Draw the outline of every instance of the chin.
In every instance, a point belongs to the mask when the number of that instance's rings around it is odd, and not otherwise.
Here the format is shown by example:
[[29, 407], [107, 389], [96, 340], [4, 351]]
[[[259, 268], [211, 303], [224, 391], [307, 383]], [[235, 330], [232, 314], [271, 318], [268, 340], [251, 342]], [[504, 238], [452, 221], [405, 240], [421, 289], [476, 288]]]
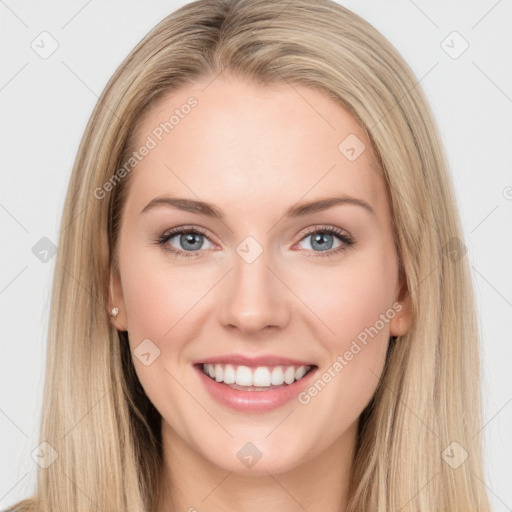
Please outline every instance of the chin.
[[[306, 454], [298, 453], [295, 446], [285, 446], [281, 443], [271, 442], [262, 438], [261, 441], [256, 440], [250, 441], [250, 436], [243, 439], [232, 439], [227, 447], [225, 442], [221, 453], [217, 451], [215, 453], [205, 454], [212, 464], [227, 471], [243, 475], [260, 476], [268, 476], [268, 473], [275, 474], [283, 473], [293, 469], [306, 460]], [[216, 450], [221, 443], [215, 446]]]

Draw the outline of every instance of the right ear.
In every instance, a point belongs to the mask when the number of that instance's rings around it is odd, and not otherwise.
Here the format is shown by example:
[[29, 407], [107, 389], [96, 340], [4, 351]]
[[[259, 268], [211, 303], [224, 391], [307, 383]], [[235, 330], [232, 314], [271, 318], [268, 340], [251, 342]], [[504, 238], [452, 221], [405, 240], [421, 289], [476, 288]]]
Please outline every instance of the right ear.
[[[121, 279], [120, 276], [119, 271], [112, 271], [110, 277], [110, 295], [109, 314], [111, 318], [111, 322], [119, 331], [127, 331], [127, 323], [126, 310], [123, 296]], [[111, 315], [113, 308], [117, 308], [118, 312], [116, 316]]]

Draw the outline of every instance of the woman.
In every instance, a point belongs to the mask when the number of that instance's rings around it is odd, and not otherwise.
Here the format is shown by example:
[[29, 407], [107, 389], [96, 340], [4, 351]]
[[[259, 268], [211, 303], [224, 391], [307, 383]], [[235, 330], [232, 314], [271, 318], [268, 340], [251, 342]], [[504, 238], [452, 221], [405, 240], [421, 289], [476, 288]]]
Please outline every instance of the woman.
[[154, 511], [200, 510], [472, 511], [490, 510], [481, 477], [479, 361], [474, 304], [454, 195], [433, 118], [416, 79], [394, 48], [372, 26], [331, 0], [290, 2], [207, 0], [187, 4], [165, 19], [141, 41], [108, 82], [87, 127], [74, 167], [65, 204], [53, 292], [41, 434], [41, 461], [36, 495], [13, 507], [20, 510], [107, 510]]

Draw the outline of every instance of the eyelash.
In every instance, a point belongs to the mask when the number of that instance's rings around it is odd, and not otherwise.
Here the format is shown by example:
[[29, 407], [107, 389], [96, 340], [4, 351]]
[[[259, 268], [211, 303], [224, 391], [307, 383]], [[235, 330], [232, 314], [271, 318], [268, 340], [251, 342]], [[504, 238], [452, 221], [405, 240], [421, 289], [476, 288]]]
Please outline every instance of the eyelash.
[[[338, 248], [326, 251], [313, 251], [313, 257], [330, 257], [339, 254], [355, 244], [355, 240], [350, 235], [335, 227], [331, 226], [315, 226], [307, 231], [300, 240], [301, 241], [308, 236], [319, 233], [327, 233], [336, 235], [342, 243]], [[209, 239], [206, 232], [196, 227], [181, 226], [167, 231], [158, 238], [155, 243], [178, 257], [197, 257], [201, 251], [184, 251], [178, 250], [170, 246], [165, 248], [164, 246], [168, 241], [178, 234], [197, 234], [202, 235]]]

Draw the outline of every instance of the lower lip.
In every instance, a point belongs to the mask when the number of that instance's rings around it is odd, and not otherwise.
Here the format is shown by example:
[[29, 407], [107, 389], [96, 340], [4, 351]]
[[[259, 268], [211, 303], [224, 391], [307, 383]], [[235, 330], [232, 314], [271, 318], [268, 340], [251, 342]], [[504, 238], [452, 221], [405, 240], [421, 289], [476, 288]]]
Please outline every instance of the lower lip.
[[316, 367], [300, 380], [288, 385], [264, 391], [246, 391], [234, 389], [223, 383], [217, 382], [205, 374], [200, 366], [193, 366], [199, 374], [200, 378], [210, 395], [219, 403], [232, 409], [243, 412], [253, 412], [258, 413], [272, 411], [284, 405], [298, 396], [310, 383], [317, 369]]

